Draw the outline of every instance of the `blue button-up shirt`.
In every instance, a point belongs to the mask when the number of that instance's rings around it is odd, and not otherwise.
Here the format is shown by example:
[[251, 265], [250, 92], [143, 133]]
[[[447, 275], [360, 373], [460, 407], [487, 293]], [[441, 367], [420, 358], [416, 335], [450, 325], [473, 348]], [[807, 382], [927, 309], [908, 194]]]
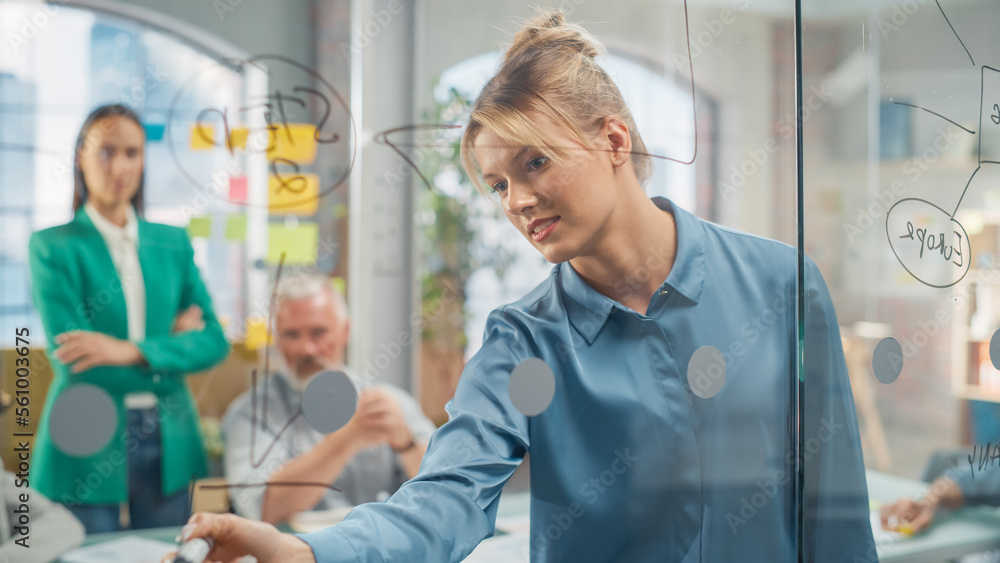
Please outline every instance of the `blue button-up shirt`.
[[[449, 421], [434, 433], [419, 473], [386, 502], [360, 506], [337, 526], [302, 536], [320, 561], [461, 561], [481, 540], [493, 534], [499, 493], [526, 453], [531, 452], [531, 561], [794, 562], [797, 548], [806, 551], [806, 561], [876, 561], [857, 424], [833, 306], [818, 270], [808, 259], [802, 295], [806, 302], [802, 419], [797, 416], [796, 250], [786, 245], [704, 222], [660, 197], [653, 201], [675, 217], [678, 240], [674, 266], [642, 315], [592, 289], [567, 262], [554, 266], [548, 279], [518, 301], [493, 311], [487, 321], [483, 347], [467, 364], [454, 397], [447, 406]], [[555, 396], [543, 413], [525, 417], [511, 403], [507, 386], [512, 369], [527, 358], [542, 358], [555, 373]], [[715, 347], [719, 360], [688, 368], [689, 359], [703, 346]], [[641, 269], [621, 282], [640, 284], [649, 273]], [[718, 394], [705, 393], [723, 379]], [[796, 488], [796, 473], [804, 478], [803, 488]], [[800, 508], [803, 542], [798, 540]]]

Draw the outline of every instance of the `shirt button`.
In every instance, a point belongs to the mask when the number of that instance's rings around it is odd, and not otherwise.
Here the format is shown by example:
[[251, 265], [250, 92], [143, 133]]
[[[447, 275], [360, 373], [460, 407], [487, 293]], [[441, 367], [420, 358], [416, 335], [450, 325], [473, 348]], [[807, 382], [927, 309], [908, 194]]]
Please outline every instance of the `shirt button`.
[[669, 292], [669, 290], [663, 290], [659, 293], [662, 295], [667, 295]]

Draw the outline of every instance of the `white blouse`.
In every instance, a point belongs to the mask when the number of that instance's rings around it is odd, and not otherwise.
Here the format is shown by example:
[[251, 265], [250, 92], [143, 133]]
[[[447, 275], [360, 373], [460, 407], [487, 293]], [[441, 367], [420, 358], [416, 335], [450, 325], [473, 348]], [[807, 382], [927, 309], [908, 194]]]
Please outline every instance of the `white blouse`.
[[83, 207], [96, 228], [103, 237], [120, 280], [126, 308], [128, 335], [128, 340], [139, 343], [145, 339], [146, 310], [146, 297], [143, 277], [137, 251], [139, 242], [137, 221], [135, 211], [131, 205], [127, 207], [126, 223], [124, 227], [119, 227], [109, 221], [88, 202]]

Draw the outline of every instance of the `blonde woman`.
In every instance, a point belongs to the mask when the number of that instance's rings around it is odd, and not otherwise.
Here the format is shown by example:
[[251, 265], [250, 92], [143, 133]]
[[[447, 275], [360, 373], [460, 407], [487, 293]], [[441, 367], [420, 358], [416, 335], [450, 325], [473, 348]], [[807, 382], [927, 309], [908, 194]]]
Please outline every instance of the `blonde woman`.
[[[601, 46], [579, 26], [567, 24], [559, 12], [544, 12], [529, 22], [514, 38], [497, 75], [483, 88], [462, 139], [464, 168], [495, 196], [512, 225], [554, 266], [548, 279], [520, 300], [496, 309], [488, 319], [482, 348], [467, 365], [448, 411], [451, 419], [434, 434], [419, 473], [385, 503], [360, 506], [336, 527], [296, 537], [230, 516], [195, 515], [184, 535], [215, 537], [215, 561], [250, 552], [260, 561], [460, 561], [493, 532], [501, 488], [526, 454], [531, 453], [531, 561], [792, 561], [801, 549], [809, 561], [864, 561], [873, 542], [858, 432], [832, 305], [815, 265], [807, 261], [809, 318], [806, 369], [806, 419], [797, 421], [794, 399], [796, 252], [791, 247], [703, 222], [664, 198], [647, 198], [642, 187], [651, 168], [637, 127], [618, 89], [594, 60]], [[528, 417], [513, 406], [508, 388], [513, 369], [529, 358], [541, 358], [555, 373], [555, 397], [542, 413]], [[797, 431], [808, 438], [802, 463], [795, 457]], [[796, 485], [796, 471], [804, 472], [804, 488]]]

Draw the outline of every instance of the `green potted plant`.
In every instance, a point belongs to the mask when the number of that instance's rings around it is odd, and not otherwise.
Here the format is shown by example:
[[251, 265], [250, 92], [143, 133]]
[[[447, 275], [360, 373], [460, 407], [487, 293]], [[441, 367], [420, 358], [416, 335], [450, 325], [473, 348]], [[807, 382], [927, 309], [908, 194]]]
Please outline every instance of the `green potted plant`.
[[[483, 233], [477, 226], [498, 217], [499, 207], [477, 191], [461, 166], [460, 157], [460, 129], [432, 129], [417, 145], [420, 152], [419, 169], [430, 186], [424, 186], [418, 204], [418, 224], [421, 235], [421, 271], [423, 316], [421, 358], [421, 399], [425, 410], [438, 424], [447, 419], [443, 407], [453, 394], [462, 370], [468, 338], [465, 329], [469, 314], [466, 304], [466, 285], [472, 273], [481, 268], [492, 268], [500, 280], [515, 257], [512, 251], [484, 243]], [[445, 100], [438, 100], [427, 117], [429, 122], [441, 124], [465, 124], [472, 105], [457, 89], [451, 87]]]

